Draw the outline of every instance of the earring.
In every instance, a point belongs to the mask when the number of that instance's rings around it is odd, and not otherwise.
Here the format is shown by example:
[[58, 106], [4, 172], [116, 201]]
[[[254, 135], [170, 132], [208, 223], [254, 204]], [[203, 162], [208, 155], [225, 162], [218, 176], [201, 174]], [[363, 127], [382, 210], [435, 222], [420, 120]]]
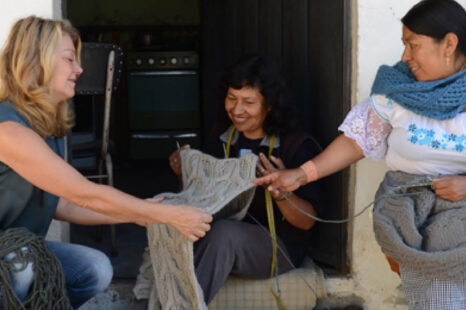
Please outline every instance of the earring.
[[450, 65], [450, 56], [446, 56], [446, 64], [447, 66]]

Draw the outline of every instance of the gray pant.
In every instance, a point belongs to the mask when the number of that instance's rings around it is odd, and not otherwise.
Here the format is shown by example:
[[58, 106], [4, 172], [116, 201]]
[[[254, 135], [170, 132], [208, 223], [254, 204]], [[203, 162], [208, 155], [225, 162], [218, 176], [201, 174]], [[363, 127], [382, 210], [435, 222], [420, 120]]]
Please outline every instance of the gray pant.
[[[270, 277], [270, 271], [272, 259], [272, 245], [270, 236], [267, 229], [256, 224], [249, 223], [231, 220], [220, 220], [213, 223], [210, 231], [202, 238], [194, 244], [194, 262], [196, 275], [199, 283], [203, 290], [205, 302], [209, 304], [225, 281], [230, 274], [248, 278], [263, 279]], [[280, 250], [277, 250], [277, 257], [278, 275], [290, 270], [293, 268], [283, 255]], [[281, 240], [278, 240], [279, 247], [289, 256], [285, 246]]]

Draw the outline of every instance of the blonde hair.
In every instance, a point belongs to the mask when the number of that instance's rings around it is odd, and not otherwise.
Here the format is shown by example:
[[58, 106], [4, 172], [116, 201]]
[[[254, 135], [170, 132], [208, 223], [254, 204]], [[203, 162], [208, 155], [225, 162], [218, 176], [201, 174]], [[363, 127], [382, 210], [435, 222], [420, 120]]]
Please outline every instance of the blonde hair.
[[64, 34], [68, 34], [71, 38], [76, 50], [76, 58], [78, 62], [81, 48], [81, 42], [78, 31], [66, 20], [55, 20], [45, 19], [33, 16], [29, 16], [18, 21], [13, 25], [0, 56], [0, 101], [9, 99], [35, 132], [44, 138], [53, 135], [60, 137], [65, 136], [72, 125], [73, 115], [66, 100], [56, 104], [53, 98], [51, 88], [52, 75], [54, 60]]

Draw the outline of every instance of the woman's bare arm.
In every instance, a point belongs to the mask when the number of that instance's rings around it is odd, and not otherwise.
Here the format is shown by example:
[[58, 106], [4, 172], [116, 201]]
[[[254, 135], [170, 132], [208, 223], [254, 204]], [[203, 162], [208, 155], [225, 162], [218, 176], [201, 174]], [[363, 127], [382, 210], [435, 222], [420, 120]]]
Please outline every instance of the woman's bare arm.
[[[316, 169], [317, 173], [319, 179], [339, 171], [345, 168], [364, 157], [363, 151], [356, 143], [353, 139], [347, 137], [343, 134], [341, 134], [322, 152], [312, 159]], [[303, 169], [300, 168], [277, 171], [271, 174], [254, 180], [253, 182], [258, 185], [264, 186], [268, 186], [268, 189], [276, 193], [282, 191], [286, 192], [295, 190], [308, 182], [307, 177]]]
[[213, 218], [209, 215], [201, 213], [199, 209], [191, 206], [171, 206], [139, 199], [117, 190], [109, 186], [94, 183], [88, 180], [51, 150], [41, 137], [30, 129], [16, 122], [1, 122], [0, 127], [0, 160], [6, 164], [31, 183], [40, 188], [50, 193], [63, 198], [75, 204], [124, 221], [139, 223], [162, 223], [172, 225], [191, 240], [194, 241], [203, 236], [210, 227], [208, 224]]

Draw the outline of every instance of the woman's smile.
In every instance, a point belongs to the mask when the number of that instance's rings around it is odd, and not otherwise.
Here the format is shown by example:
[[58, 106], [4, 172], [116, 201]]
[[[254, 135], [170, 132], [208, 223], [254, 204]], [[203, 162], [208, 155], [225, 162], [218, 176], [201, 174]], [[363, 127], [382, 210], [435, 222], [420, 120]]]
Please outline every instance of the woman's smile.
[[245, 86], [240, 89], [229, 88], [225, 100], [225, 109], [230, 119], [238, 131], [243, 133], [244, 136], [250, 139], [255, 139], [265, 137], [265, 132], [263, 129], [263, 124], [267, 114], [267, 109], [265, 104], [265, 100], [259, 89], [256, 87]]

